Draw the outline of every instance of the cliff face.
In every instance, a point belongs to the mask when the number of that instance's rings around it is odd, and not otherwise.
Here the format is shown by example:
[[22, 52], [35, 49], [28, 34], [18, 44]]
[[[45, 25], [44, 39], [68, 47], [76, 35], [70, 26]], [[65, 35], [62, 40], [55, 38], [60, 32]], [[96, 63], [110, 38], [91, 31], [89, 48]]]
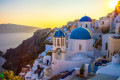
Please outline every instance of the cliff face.
[[0, 55], [4, 54], [2, 53], [4, 52], [0, 51]]
[[37, 30], [32, 37], [28, 39], [23, 41], [22, 44], [20, 44], [17, 48], [13, 49], [8, 49], [6, 53], [2, 56], [6, 59], [6, 61], [3, 65], [2, 67], [6, 69], [11, 70], [15, 72], [15, 74], [18, 74], [21, 70], [22, 67], [26, 65], [32, 60], [36, 59], [37, 58], [39, 53], [43, 52], [45, 48], [46, 39], [50, 32], [50, 29], [44, 29], [42, 30]]

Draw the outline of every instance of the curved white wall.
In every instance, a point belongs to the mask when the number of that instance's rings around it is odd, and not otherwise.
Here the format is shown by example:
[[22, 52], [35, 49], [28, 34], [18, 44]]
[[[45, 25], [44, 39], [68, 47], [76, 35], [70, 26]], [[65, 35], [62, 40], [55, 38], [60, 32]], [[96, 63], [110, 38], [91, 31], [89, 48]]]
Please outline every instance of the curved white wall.
[[91, 60], [89, 57], [88, 59], [80, 61], [69, 61], [57, 60], [53, 60], [52, 63], [52, 69], [53, 75], [58, 74], [60, 72], [66, 71], [70, 71], [74, 69], [75, 68], [80, 68], [82, 64], [90, 64]]

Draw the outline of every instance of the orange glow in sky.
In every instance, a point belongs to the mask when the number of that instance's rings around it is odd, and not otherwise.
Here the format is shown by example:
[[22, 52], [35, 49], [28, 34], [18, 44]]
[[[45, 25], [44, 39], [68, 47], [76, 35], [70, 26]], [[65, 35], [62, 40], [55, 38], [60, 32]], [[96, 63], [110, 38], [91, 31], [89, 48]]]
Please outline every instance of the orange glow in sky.
[[113, 6], [114, 7], [117, 1], [113, 0], [0, 0], [0, 24], [7, 23], [19, 24], [23, 25], [34, 26], [45, 28], [49, 28], [48, 27], [52, 28], [57, 27], [62, 27], [60, 26], [65, 25], [70, 21], [74, 21], [75, 19], [79, 19], [84, 16], [85, 16], [85, 14], [90, 17], [94, 19], [98, 19], [103, 16], [105, 16], [109, 13], [114, 10]]
[[110, 3], [110, 8], [115, 9], [115, 6], [118, 4], [116, 3], [120, 0], [112, 0]]

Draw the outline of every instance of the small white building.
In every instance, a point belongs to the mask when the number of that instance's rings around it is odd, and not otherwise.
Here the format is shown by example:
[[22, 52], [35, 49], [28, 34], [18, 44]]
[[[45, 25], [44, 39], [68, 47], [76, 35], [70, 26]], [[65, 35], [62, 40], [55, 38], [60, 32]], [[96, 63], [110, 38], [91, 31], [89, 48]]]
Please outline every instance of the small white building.
[[113, 56], [112, 59], [112, 63], [102, 68], [97, 71], [97, 74], [110, 75], [108, 76], [120, 77], [120, 56], [117, 54]]
[[115, 33], [111, 33], [105, 34], [102, 36], [102, 51], [103, 55], [106, 55], [106, 57], [109, 61], [110, 59], [111, 61], [112, 57], [117, 50], [118, 52], [120, 48], [119, 44], [120, 46], [120, 40], [119, 35], [120, 37], [119, 32], [119, 25], [120, 23], [116, 23]]
[[52, 61], [51, 56], [47, 55], [48, 56], [44, 56], [43, 60], [43, 64], [50, 65], [51, 63], [51, 59]]
[[116, 34], [109, 33], [108, 34], [104, 34], [102, 37], [102, 51], [103, 55], [106, 55], [108, 50], [108, 41], [109, 37], [112, 37]]
[[115, 53], [116, 54], [118, 52], [120, 52], [120, 36], [112, 36], [114, 37], [109, 37], [108, 44], [108, 49], [106, 57], [109, 61], [110, 60], [112, 59], [112, 55], [113, 57]]

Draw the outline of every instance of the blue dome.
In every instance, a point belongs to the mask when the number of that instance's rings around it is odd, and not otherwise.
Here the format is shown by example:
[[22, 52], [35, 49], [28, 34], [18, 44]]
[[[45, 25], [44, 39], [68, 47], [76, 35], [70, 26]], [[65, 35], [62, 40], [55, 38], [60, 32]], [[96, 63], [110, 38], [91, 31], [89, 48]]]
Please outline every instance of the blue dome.
[[65, 37], [65, 34], [60, 30], [59, 30], [55, 32], [54, 37]]
[[70, 38], [71, 39], [79, 39], [84, 40], [91, 39], [91, 34], [90, 33], [87, 29], [79, 27], [79, 28], [74, 29], [71, 33]]
[[86, 16], [85, 16], [81, 18], [79, 22], [92, 22], [92, 19], [90, 17]]

